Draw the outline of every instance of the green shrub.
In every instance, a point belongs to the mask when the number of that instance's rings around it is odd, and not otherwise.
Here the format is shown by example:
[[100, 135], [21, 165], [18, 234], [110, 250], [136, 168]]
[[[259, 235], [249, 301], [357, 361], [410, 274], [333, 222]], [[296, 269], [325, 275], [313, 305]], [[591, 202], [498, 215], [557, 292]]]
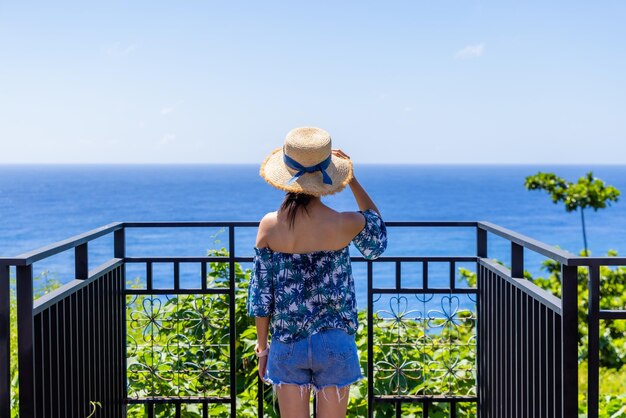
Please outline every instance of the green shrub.
[[[228, 396], [229, 374], [223, 371], [229, 369], [229, 303], [227, 295], [175, 295], [163, 301], [150, 295], [128, 297], [128, 344], [129, 396], [148, 396], [153, 395]], [[375, 393], [380, 394], [462, 394], [475, 395], [475, 352], [472, 338], [475, 334], [475, 321], [472, 312], [460, 310], [449, 318], [443, 316], [430, 319], [432, 327], [441, 328], [440, 332], [425, 333], [427, 317], [420, 322], [408, 320], [403, 322], [375, 314], [374, 351], [376, 370]], [[251, 272], [235, 263], [237, 344], [236, 357], [238, 414], [242, 416], [256, 416], [258, 391], [256, 359], [252, 352], [257, 338], [254, 320], [246, 315], [247, 288]], [[365, 416], [367, 409], [367, 379], [351, 387], [349, 416]], [[228, 288], [229, 264], [225, 262], [211, 262], [208, 267], [207, 288]], [[367, 346], [366, 313], [363, 309], [359, 314], [360, 327], [356, 338], [363, 373], [367, 372]], [[277, 402], [273, 399], [270, 386], [266, 384], [264, 395], [266, 416], [277, 417]], [[428, 415], [435, 418], [448, 416], [447, 404], [433, 404]], [[394, 404], [377, 405], [377, 417], [395, 416]], [[421, 406], [408, 404], [403, 407], [403, 416], [421, 415]], [[198, 406], [188, 405], [184, 417], [201, 417], [201, 411]], [[460, 405], [457, 412], [462, 416], [475, 410], [475, 404]], [[145, 413], [143, 406], [130, 409], [129, 417], [144, 417]], [[211, 411], [213, 415], [228, 414], [227, 405], [218, 405]], [[209, 256], [228, 256], [227, 250], [210, 251]], [[161, 414], [155, 408], [156, 416], [168, 416], [167, 408], [161, 407]], [[197, 372], [205, 365], [214, 372], [203, 374]], [[403, 333], [402, 340], [407, 343], [398, 342], [399, 329]], [[175, 350], [170, 347], [172, 341], [179, 343]], [[176, 382], [174, 376], [178, 374], [185, 377]], [[417, 346], [415, 341], [425, 341]], [[451, 347], [457, 350], [451, 355]]]
[[[11, 354], [10, 365], [11, 387], [11, 418], [19, 418], [19, 406], [18, 402], [19, 398], [18, 366], [17, 335], [17, 305], [15, 289], [15, 278], [11, 278], [10, 283], [10, 340]], [[38, 276], [33, 277], [34, 297], [36, 299], [55, 290], [61, 286], [60, 282], [54, 277], [50, 277], [49, 271], [44, 271]]]
[[[127, 300], [127, 316], [129, 396], [228, 396], [230, 377], [226, 370], [230, 368], [229, 333], [229, 295], [173, 295], [163, 299], [148, 295], [128, 295]], [[450, 394], [475, 395], [475, 320], [471, 311], [459, 309], [452, 318], [439, 317], [426, 324], [426, 318], [417, 319], [407, 316], [406, 309], [394, 317], [374, 313], [374, 336], [375, 394]], [[258, 391], [256, 359], [252, 351], [256, 340], [254, 320], [246, 315], [247, 288], [251, 272], [235, 262], [236, 295], [235, 304], [237, 333], [236, 338], [237, 407], [239, 416], [256, 416]], [[626, 379], [624, 321], [604, 321], [601, 333], [601, 418], [626, 417], [623, 383]], [[623, 309], [626, 304], [626, 267], [601, 269], [601, 308], [606, 309]], [[585, 410], [586, 374], [586, 327], [584, 319], [587, 305], [587, 270], [580, 268], [578, 280], [581, 305], [579, 323], [581, 367], [580, 372], [581, 413]], [[18, 404], [16, 315], [15, 292], [11, 289], [12, 402], [12, 418], [19, 417]], [[367, 377], [351, 387], [349, 409], [349, 416], [365, 416], [367, 409]], [[543, 264], [549, 275], [548, 279], [526, 277], [542, 288], [560, 296], [560, 265], [549, 260]], [[229, 262], [211, 262], [207, 276], [207, 288], [228, 288]], [[363, 373], [367, 373], [367, 343], [366, 310], [359, 311], [359, 328], [356, 338]], [[35, 279], [38, 297], [59, 287], [59, 283], [45, 273]], [[277, 405], [269, 385], [264, 386], [265, 415], [277, 418]], [[449, 416], [449, 404], [433, 403], [429, 409], [429, 416], [437, 418]], [[394, 404], [376, 404], [376, 417], [395, 417]], [[457, 404], [457, 416], [476, 416], [476, 404]], [[421, 416], [422, 410], [420, 404], [406, 404], [402, 406], [402, 416]], [[184, 417], [201, 417], [201, 406], [190, 404], [182, 407]], [[229, 416], [229, 405], [217, 404], [210, 407], [210, 416]], [[129, 406], [128, 417], [145, 417], [145, 405]], [[476, 285], [476, 274], [460, 268], [461, 278], [471, 286]], [[172, 405], [156, 405], [155, 416], [171, 416]], [[227, 250], [210, 251], [210, 256], [228, 256]], [[454, 359], [454, 371], [441, 371]], [[138, 287], [138, 281], [128, 280], [127, 287]], [[442, 329], [438, 332], [424, 332], [429, 326]]]

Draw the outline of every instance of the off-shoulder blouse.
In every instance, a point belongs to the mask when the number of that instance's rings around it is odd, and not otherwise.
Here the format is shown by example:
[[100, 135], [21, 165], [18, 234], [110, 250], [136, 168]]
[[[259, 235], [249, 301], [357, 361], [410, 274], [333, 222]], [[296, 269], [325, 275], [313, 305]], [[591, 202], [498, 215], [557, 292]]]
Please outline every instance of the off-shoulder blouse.
[[[287, 343], [299, 340], [327, 328], [340, 328], [351, 334], [356, 333], [358, 322], [355, 292], [350, 260], [349, 245], [339, 250], [302, 253], [286, 253], [273, 251], [268, 248], [255, 248], [252, 273], [249, 285], [247, 305], [248, 315], [258, 317], [270, 317], [270, 330], [271, 338]], [[364, 228], [351, 241], [366, 259], [375, 259], [383, 253], [387, 245], [387, 234], [385, 225], [381, 217], [372, 208], [362, 212], [366, 220]]]

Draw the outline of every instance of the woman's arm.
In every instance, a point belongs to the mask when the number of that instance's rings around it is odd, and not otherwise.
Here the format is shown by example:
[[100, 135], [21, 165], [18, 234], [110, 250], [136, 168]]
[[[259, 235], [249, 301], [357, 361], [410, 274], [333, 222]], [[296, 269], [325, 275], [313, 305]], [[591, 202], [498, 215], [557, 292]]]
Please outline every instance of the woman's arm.
[[[256, 328], [257, 332], [257, 350], [261, 352], [267, 348], [268, 344], [268, 337], [269, 317], [255, 317]], [[268, 355], [266, 355], [258, 358], [258, 373], [261, 379], [263, 379], [266, 372]]]
[[[372, 209], [380, 215], [380, 213], [373, 201], [358, 181], [354, 175], [352, 179], [349, 184], [349, 185], [357, 203], [359, 210], [364, 211], [370, 209]], [[333, 150], [333, 154], [341, 158], [349, 159], [349, 156], [342, 151], [338, 149]]]
[[[257, 334], [257, 344], [255, 348], [260, 352], [264, 351], [268, 345], [268, 336], [270, 317], [268, 316], [255, 316], [255, 322]], [[262, 248], [267, 247], [267, 240], [266, 240], [268, 229], [268, 224], [271, 223], [272, 214], [268, 213], [261, 221], [258, 230], [255, 244], [257, 248]], [[268, 356], [258, 357], [258, 371], [259, 375], [263, 380], [266, 370]]]
[[257, 340], [258, 350], [261, 351], [267, 347], [268, 341], [269, 317], [255, 317], [256, 328], [257, 332]]
[[354, 176], [352, 180], [349, 184], [360, 210], [363, 211], [370, 209], [372, 209], [380, 215], [380, 213], [378, 209], [372, 200], [364, 189], [357, 180]]

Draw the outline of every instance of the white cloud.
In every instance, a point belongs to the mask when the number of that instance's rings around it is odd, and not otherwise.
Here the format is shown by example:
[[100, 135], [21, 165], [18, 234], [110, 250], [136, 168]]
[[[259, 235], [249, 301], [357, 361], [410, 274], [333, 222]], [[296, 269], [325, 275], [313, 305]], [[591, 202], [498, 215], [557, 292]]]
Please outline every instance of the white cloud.
[[180, 101], [175, 104], [171, 106], [163, 106], [160, 111], [161, 115], [167, 115], [175, 111], [177, 107], [181, 105], [182, 103], [182, 101]]
[[123, 53], [124, 55], [128, 55], [135, 51], [138, 47], [139, 46], [135, 44], [131, 44], [124, 48]]
[[110, 57], [118, 57], [127, 56], [131, 54], [136, 51], [140, 47], [136, 43], [124, 44], [117, 42], [104, 48], [105, 54]]
[[481, 57], [483, 55], [485, 48], [485, 44], [483, 43], [478, 44], [468, 45], [458, 51], [457, 51], [455, 55], [457, 59], [469, 59]]
[[167, 133], [165, 134], [164, 134], [159, 143], [159, 145], [163, 146], [171, 143], [176, 140], [176, 136], [175, 134]]

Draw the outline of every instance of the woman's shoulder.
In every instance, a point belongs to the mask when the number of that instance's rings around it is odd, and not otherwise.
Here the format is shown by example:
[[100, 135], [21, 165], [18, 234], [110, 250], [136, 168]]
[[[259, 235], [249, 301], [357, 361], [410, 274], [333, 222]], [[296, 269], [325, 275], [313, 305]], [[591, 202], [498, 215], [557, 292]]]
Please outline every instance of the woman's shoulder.
[[354, 237], [365, 232], [370, 229], [372, 229], [372, 225], [377, 225], [380, 227], [384, 227], [384, 222], [378, 212], [374, 209], [367, 209], [362, 211], [344, 212], [341, 213], [347, 228], [349, 228], [352, 235]]
[[260, 222], [259, 227], [270, 227], [276, 224], [277, 222], [277, 212], [275, 211], [273, 212], [269, 212], [265, 214], [262, 218]]
[[364, 216], [361, 212], [355, 211], [347, 211], [345, 212], [340, 212], [339, 216], [341, 227], [346, 233], [352, 237], [356, 236], [360, 231], [364, 228], [366, 220]]
[[256, 246], [260, 248], [268, 246], [268, 238], [271, 234], [277, 223], [277, 212], [268, 212], [260, 221], [257, 233]]

